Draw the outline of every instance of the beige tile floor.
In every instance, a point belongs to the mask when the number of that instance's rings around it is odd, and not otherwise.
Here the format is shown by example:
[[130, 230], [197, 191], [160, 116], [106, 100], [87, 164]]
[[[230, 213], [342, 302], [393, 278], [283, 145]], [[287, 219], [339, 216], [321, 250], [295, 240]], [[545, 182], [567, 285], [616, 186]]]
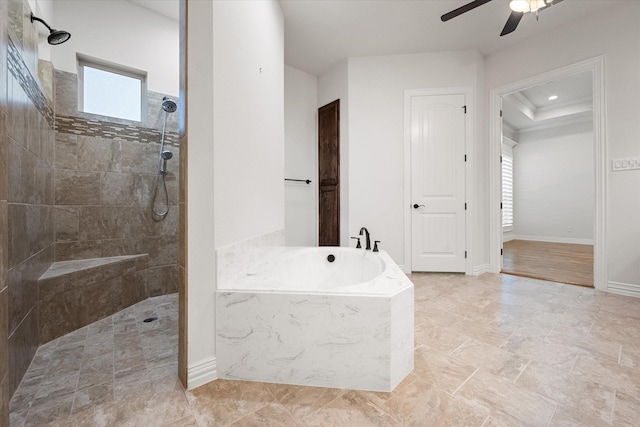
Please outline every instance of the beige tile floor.
[[[155, 297], [41, 347], [11, 403], [11, 425], [106, 426], [391, 426], [400, 425], [423, 426], [575, 426], [640, 425], [640, 299], [607, 294], [591, 289], [505, 275], [484, 275], [477, 277], [437, 274], [415, 274], [410, 277], [415, 284], [415, 370], [391, 393], [381, 393], [219, 380], [191, 391], [184, 391], [176, 378], [177, 296]], [[158, 322], [141, 323], [149, 315], [158, 315]]]

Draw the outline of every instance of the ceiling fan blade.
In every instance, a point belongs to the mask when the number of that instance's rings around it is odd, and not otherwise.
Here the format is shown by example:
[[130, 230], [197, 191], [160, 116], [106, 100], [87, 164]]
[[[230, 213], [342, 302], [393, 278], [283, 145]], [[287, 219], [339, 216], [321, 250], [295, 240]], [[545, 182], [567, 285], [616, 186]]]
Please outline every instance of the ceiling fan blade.
[[469, 3], [462, 6], [456, 9], [441, 16], [441, 21], [445, 22], [451, 19], [469, 11], [493, 0], [474, 0]]
[[538, 9], [538, 11], [540, 11], [547, 8], [551, 6], [559, 3], [564, 0], [553, 0], [549, 2], [544, 6]]
[[503, 36], [512, 32], [516, 29], [518, 25], [524, 14], [524, 13], [520, 12], [516, 12], [512, 11], [500, 35], [501, 36]]

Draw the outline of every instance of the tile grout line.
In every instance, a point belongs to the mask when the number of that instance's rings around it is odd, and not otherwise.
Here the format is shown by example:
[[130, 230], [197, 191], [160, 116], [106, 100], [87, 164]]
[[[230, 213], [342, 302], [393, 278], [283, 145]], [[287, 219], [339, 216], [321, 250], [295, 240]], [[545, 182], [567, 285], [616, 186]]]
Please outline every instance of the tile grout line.
[[76, 380], [76, 384], [74, 388], [72, 403], [70, 410], [68, 415], [71, 415], [75, 406], [75, 401], [77, 396], [78, 388], [80, 377], [85, 361], [86, 355], [85, 356], [86, 345], [89, 333], [88, 334], [89, 329], [87, 327], [87, 329], [82, 348], [83, 350], [82, 359], [80, 363], [80, 367], [78, 371], [78, 376]]
[[514, 336], [515, 334], [515, 332], [512, 332], [504, 341], [503, 343], [498, 346], [497, 347], [497, 348], [504, 349], [504, 345], [505, 347], [508, 342], [509, 342], [510, 338]]
[[479, 370], [479, 368], [476, 368], [476, 370], [458, 387], [454, 391], [451, 395], [454, 396]]
[[614, 392], [613, 400], [610, 417], [610, 422], [613, 423], [614, 419], [615, 409], [615, 405], [617, 398], [617, 389], [615, 389]]
[[468, 338], [468, 339], [464, 341], [464, 342], [454, 349], [445, 355], [449, 356], [455, 352], [456, 351], [463, 347], [466, 343], [472, 339], [473, 338]]
[[547, 340], [549, 336], [554, 330], [556, 326], [554, 325], [549, 332], [545, 335], [544, 340]]
[[622, 348], [624, 346], [620, 345], [618, 359], [618, 364], [621, 364], [621, 360]]
[[525, 366], [515, 379], [514, 378], [513, 384], [516, 384], [517, 381], [527, 368], [531, 362], [530, 358]]
[[[307, 418], [321, 410], [345, 395], [348, 391], [347, 390], [343, 390], [343, 392], [341, 393], [335, 398], [328, 402], [324, 405], [320, 407], [308, 414], [303, 417], [303, 418]], [[294, 419], [297, 419], [295, 416]]]
[[572, 373], [575, 366], [577, 362], [577, 360], [579, 356], [578, 352], [575, 357], [573, 362], [569, 371], [569, 373]]
[[552, 421], [557, 411], [558, 406], [559, 406], [557, 402], [556, 402], [553, 413], [551, 415], [548, 422], [547, 423], [547, 427], [549, 427], [551, 425], [551, 421]]

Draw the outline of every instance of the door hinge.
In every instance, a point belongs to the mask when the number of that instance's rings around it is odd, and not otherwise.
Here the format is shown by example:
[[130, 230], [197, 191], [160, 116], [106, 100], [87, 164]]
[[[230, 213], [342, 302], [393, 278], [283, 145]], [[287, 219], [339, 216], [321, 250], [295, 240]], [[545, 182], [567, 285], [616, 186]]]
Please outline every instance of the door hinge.
[[501, 257], [503, 254], [503, 250], [501, 247]]
[[467, 257], [467, 251], [465, 251], [465, 260]]
[[466, 201], [464, 205], [465, 211], [467, 210], [467, 205]]
[[465, 153], [464, 157], [464, 161], [467, 162], [467, 156]]
[[501, 201], [500, 206], [501, 211], [503, 209], [503, 205]]
[[503, 117], [503, 112], [504, 111], [500, 110], [500, 117]]
[[467, 114], [467, 106], [465, 105], [461, 107], [463, 108], [464, 111], [464, 114]]
[[503, 158], [504, 157], [500, 156], [500, 161], [501, 165], [503, 162]]

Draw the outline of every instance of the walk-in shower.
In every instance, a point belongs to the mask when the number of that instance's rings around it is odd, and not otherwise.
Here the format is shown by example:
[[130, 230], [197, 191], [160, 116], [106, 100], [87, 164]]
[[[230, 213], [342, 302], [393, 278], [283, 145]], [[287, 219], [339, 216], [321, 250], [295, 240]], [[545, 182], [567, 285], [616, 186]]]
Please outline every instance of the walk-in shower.
[[[177, 103], [173, 100], [167, 97], [164, 97], [161, 105], [164, 112], [164, 117], [162, 131], [160, 150], [158, 169], [158, 174], [155, 180], [154, 190], [152, 202], [152, 211], [154, 219], [161, 220], [165, 218], [169, 211], [169, 199], [166, 181], [166, 177], [168, 173], [167, 162], [173, 157], [173, 153], [168, 150], [164, 150], [166, 125], [168, 113], [174, 113], [177, 109]], [[156, 201], [159, 192], [163, 192], [164, 196], [164, 203], [161, 211], [156, 211]], [[160, 185], [160, 181], [162, 181], [162, 185]]]

